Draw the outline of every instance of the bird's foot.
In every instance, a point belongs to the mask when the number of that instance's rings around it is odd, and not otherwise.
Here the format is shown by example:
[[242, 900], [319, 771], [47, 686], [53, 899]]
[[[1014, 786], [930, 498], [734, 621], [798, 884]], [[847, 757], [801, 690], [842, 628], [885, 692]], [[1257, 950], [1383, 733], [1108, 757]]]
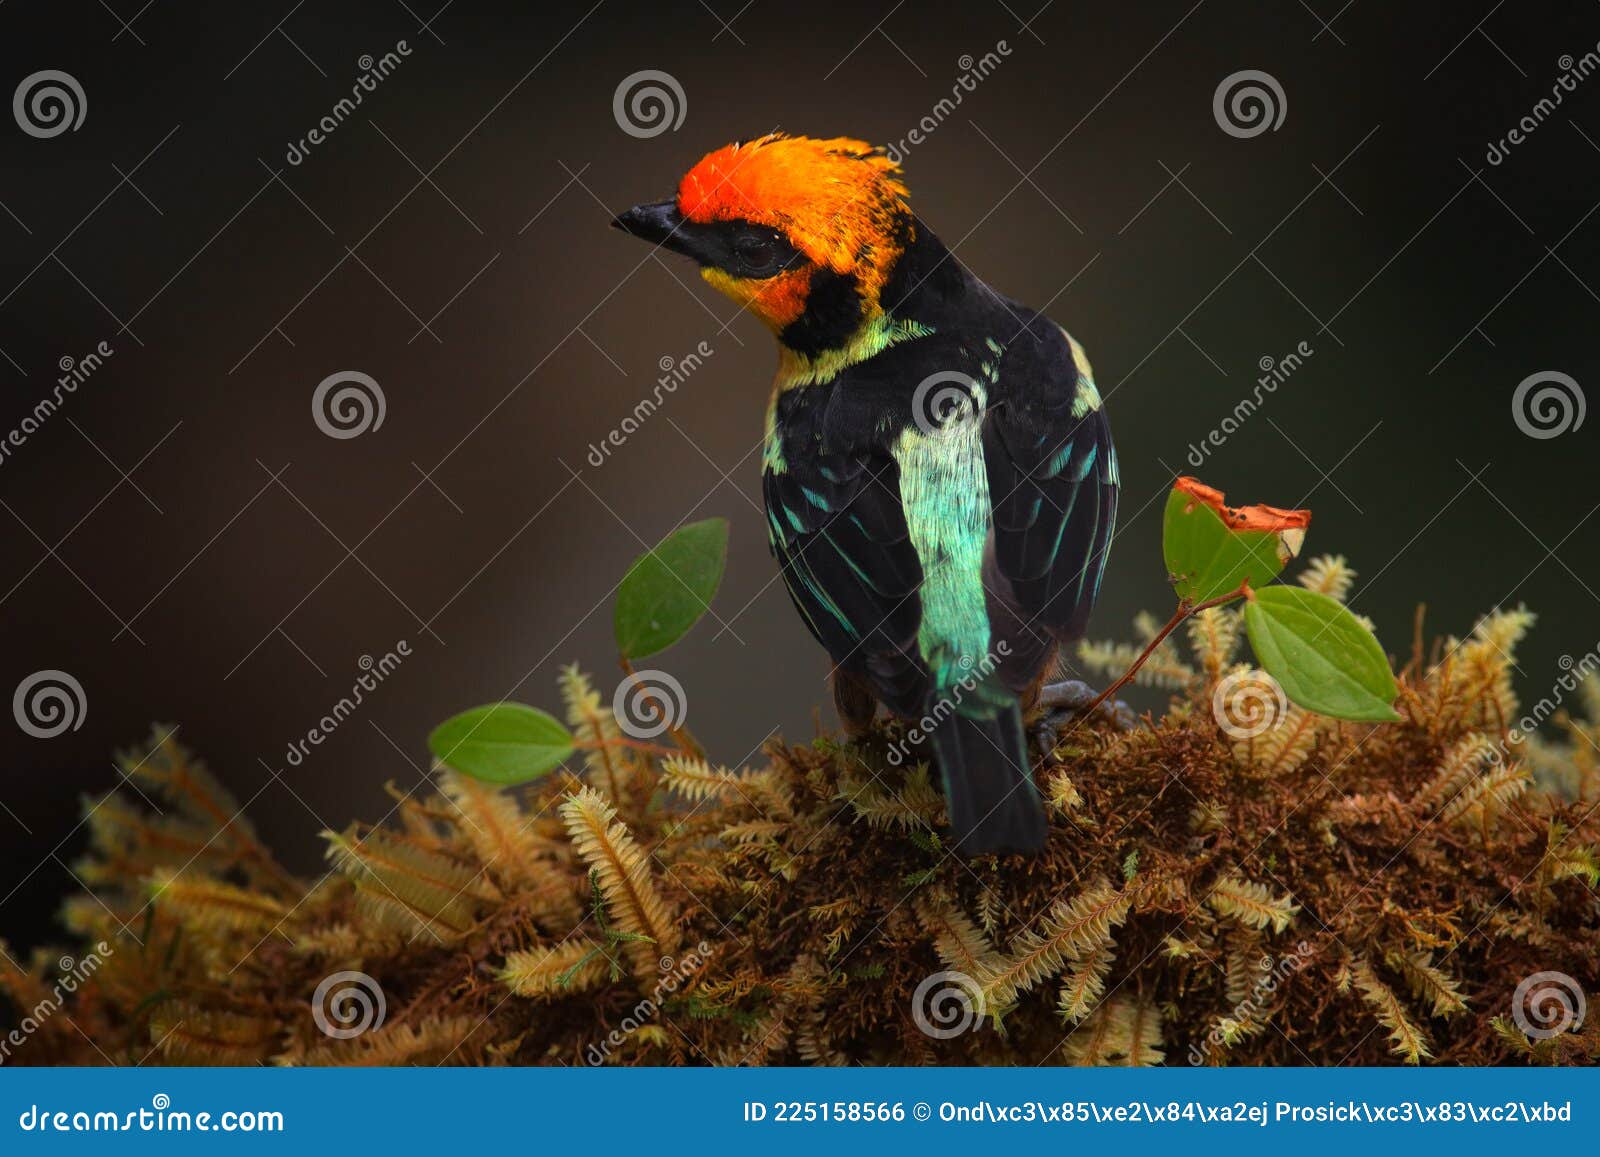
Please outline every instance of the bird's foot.
[[[1060, 734], [1070, 725], [1083, 719], [1099, 693], [1082, 681], [1067, 680], [1042, 686], [1036, 704], [1044, 711], [1035, 726], [1035, 733], [1046, 750], [1053, 747]], [[1108, 721], [1119, 730], [1130, 731], [1137, 727], [1137, 717], [1125, 702], [1118, 700], [1101, 703], [1094, 707], [1092, 718]]]

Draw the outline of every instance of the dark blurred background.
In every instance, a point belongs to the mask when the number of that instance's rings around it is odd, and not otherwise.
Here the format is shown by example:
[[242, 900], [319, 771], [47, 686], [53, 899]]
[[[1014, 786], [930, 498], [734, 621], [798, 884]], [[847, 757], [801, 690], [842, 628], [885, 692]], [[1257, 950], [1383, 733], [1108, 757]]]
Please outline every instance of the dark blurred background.
[[[1545, 370], [1600, 384], [1592, 334], [1600, 314], [1600, 75], [1573, 79], [1558, 108], [1533, 111], [1600, 41], [1600, 5], [1581, 3], [1178, 2], [748, 3], [493, 5], [417, 0], [272, 5], [14, 0], [0, 8], [0, 90], [46, 69], [69, 73], [85, 94], [81, 126], [43, 139], [0, 117], [0, 438], [54, 391], [61, 359], [113, 353], [0, 463], [0, 693], [47, 669], [69, 672], [85, 693], [77, 728], [46, 740], [0, 727], [0, 931], [16, 947], [49, 937], [80, 843], [80, 798], [120, 789], [110, 754], [164, 721], [210, 761], [293, 868], [316, 866], [319, 829], [386, 812], [385, 779], [410, 787], [426, 770], [425, 732], [456, 709], [505, 696], [554, 707], [557, 665], [579, 660], [612, 688], [611, 588], [633, 556], [687, 519], [731, 518], [730, 567], [715, 612], [664, 661], [689, 689], [689, 723], [720, 760], [736, 764], [776, 729], [804, 738], [826, 696], [824, 661], [776, 582], [759, 515], [757, 444], [774, 356], [769, 335], [681, 267], [606, 228], [613, 211], [664, 195], [705, 150], [771, 129], [899, 142], [927, 116], [937, 127], [905, 157], [916, 208], [981, 277], [1064, 322], [1090, 351], [1122, 452], [1125, 509], [1094, 634], [1124, 637], [1137, 610], [1170, 605], [1159, 561], [1159, 502], [1175, 472], [1196, 472], [1235, 499], [1315, 508], [1309, 551], [1343, 551], [1362, 574], [1354, 601], [1393, 652], [1409, 652], [1414, 607], [1427, 602], [1429, 632], [1461, 633], [1493, 605], [1526, 602], [1543, 616], [1521, 659], [1522, 689], [1540, 694], [1599, 637], [1595, 451], [1600, 418], [1548, 440], [1523, 434], [1511, 411], [1517, 384]], [[313, 422], [313, 390], [343, 369], [371, 375], [387, 404], [382, 427], [337, 440]], [[1243, 69], [1270, 73], [1285, 94], [1282, 125], [1248, 138], [1223, 132], [1212, 106], [1220, 82]], [[668, 72], [683, 90], [683, 124], [649, 138], [624, 132], [612, 110], [618, 84], [640, 70]], [[285, 749], [402, 639], [413, 653], [325, 744], [291, 767]], [[1314, 352], [1197, 468], [1189, 454], [1254, 388], [1261, 364], [1304, 344]], [[598, 468], [589, 453], [700, 341], [714, 353]], [[298, 165], [287, 154], [401, 40], [410, 51]], [[950, 112], [934, 108], [988, 52], [998, 60]], [[1536, 127], [1492, 165], [1487, 151], [1528, 115]]]

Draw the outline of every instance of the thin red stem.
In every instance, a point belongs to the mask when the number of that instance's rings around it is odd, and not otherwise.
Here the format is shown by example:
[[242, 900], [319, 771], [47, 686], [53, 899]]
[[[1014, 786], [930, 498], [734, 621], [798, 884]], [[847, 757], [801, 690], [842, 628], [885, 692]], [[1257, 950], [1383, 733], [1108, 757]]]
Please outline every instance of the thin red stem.
[[579, 741], [573, 745], [581, 750], [603, 750], [614, 747], [623, 747], [641, 751], [660, 756], [679, 756], [685, 754], [684, 750], [651, 743], [618, 737], [597, 742], [591, 741]]
[[1083, 717], [1088, 717], [1104, 703], [1130, 682], [1159, 646], [1187, 619], [1198, 612], [1228, 603], [1240, 598], [1250, 598], [1250, 588], [1247, 580], [1238, 589], [1194, 605], [1183, 599], [1169, 620], [1153, 637], [1121, 677], [1101, 692], [1082, 713]]
[[[654, 748], [646, 747], [640, 749], [651, 750], [656, 754], [677, 755], [686, 754], [692, 758], [705, 760], [706, 754], [704, 749], [690, 732], [684, 727], [668, 723], [667, 731], [678, 745], [678, 749]], [[636, 673], [628, 655], [619, 655], [619, 666], [629, 678]]]

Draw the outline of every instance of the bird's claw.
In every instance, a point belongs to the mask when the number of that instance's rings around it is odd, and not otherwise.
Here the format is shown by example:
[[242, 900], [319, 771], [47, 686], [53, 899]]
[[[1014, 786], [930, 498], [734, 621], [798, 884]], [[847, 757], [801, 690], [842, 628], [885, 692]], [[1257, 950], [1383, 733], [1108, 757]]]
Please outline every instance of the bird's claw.
[[[1081, 720], [1098, 697], [1098, 693], [1086, 683], [1076, 680], [1066, 680], [1041, 687], [1037, 703], [1045, 711], [1035, 730], [1044, 746], [1053, 746], [1056, 738], [1069, 724]], [[1137, 725], [1137, 716], [1123, 700], [1101, 702], [1094, 707], [1093, 716], [1109, 722], [1120, 731], [1132, 731]]]

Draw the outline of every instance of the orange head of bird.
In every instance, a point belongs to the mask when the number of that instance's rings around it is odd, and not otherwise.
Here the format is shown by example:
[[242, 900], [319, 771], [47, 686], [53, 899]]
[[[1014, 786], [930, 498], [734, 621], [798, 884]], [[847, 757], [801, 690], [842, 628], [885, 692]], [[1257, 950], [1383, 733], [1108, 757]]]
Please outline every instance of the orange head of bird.
[[627, 233], [693, 258], [710, 284], [760, 317], [788, 348], [810, 355], [838, 345], [884, 312], [882, 296], [895, 264], [914, 234], [915, 226], [897, 164], [866, 142], [846, 138], [818, 139], [773, 134], [713, 150], [685, 174], [673, 199], [635, 206], [612, 223]]

